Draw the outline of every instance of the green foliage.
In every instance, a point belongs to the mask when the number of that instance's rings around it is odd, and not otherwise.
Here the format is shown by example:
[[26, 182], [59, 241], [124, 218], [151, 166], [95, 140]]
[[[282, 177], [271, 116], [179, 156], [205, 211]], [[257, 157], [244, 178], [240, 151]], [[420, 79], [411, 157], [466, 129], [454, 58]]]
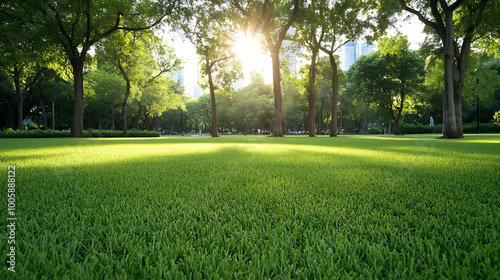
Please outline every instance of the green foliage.
[[[10, 128], [0, 132], [0, 138], [50, 138], [71, 137], [71, 131], [67, 130], [13, 130]], [[123, 137], [123, 132], [118, 130], [94, 130], [90, 129], [84, 131], [84, 137]], [[152, 131], [130, 130], [128, 134], [129, 137], [159, 137], [160, 133], [156, 131]]]
[[365, 133], [368, 134], [382, 134], [384, 133], [383, 130], [382, 130], [379, 128], [368, 128], [367, 132]]
[[414, 51], [409, 50], [409, 44], [406, 37], [401, 35], [393, 37], [380, 39], [380, 50], [360, 58], [350, 69], [348, 74], [350, 87], [354, 90], [361, 100], [368, 104], [376, 104], [387, 111], [389, 117], [396, 122], [396, 134], [399, 134], [399, 120], [404, 111], [408, 106], [410, 101], [422, 87], [424, 80], [424, 60]]
[[[119, 278], [124, 279], [341, 279], [345, 278], [366, 279], [497, 279], [500, 271], [500, 212], [499, 203], [500, 135], [471, 136], [458, 140], [439, 140], [433, 135], [406, 136], [315, 137], [287, 137], [283, 138], [257, 137], [184, 138], [120, 139], [85, 138], [75, 139], [0, 139], [0, 161], [6, 165], [16, 165], [17, 236], [16, 275], [0, 267], [0, 279], [80, 278], [85, 279]], [[0, 250], [7, 253], [7, 242], [0, 242]], [[7, 227], [2, 226], [0, 235], [7, 236]], [[2, 253], [0, 261], [6, 263], [7, 255]]]
[[[442, 133], [442, 125], [429, 126], [420, 124], [417, 125], [413, 124], [406, 124], [404, 128], [405, 130], [405, 134], [419, 134], [438, 133]], [[488, 123], [480, 123], [480, 133], [500, 133], [500, 124]], [[463, 129], [464, 133], [477, 133], [477, 123], [470, 124], [464, 124]]]
[[442, 133], [442, 125], [429, 126], [427, 125], [417, 124], [419, 125], [411, 124], [406, 124], [404, 127], [404, 133], [407, 134], [421, 134], [438, 133]]
[[495, 124], [499, 124], [500, 126], [500, 111], [497, 111], [494, 116], [494, 120]]
[[243, 132], [245, 135], [249, 130], [254, 131], [259, 128], [262, 129], [269, 126], [264, 124], [262, 119], [267, 117], [270, 119], [272, 112], [273, 105], [272, 100], [272, 89], [270, 85], [265, 85], [262, 76], [258, 75], [254, 76], [250, 85], [240, 90], [233, 93], [232, 98], [233, 106], [231, 107], [233, 119], [239, 131]]
[[[480, 123], [480, 132], [483, 133], [500, 133], [500, 124], [490, 123]], [[473, 123], [471, 124], [467, 124], [463, 125], [464, 133], [477, 133], [477, 123]]]

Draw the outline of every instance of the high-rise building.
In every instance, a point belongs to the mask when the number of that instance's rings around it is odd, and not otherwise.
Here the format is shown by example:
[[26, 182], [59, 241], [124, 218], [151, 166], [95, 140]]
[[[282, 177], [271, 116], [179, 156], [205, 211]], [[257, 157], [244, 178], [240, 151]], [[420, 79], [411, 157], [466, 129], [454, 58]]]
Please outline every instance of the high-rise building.
[[[284, 57], [290, 64], [292, 73], [295, 74], [297, 73], [296, 65], [297, 55], [295, 51], [291, 49], [290, 48], [292, 44], [292, 42], [288, 40], [284, 40], [282, 44], [282, 45], [285, 49], [288, 48], [286, 52], [285, 53]], [[288, 31], [288, 35], [295, 35], [296, 31], [296, 28], [290, 27]]]
[[180, 83], [180, 84], [184, 85], [184, 72], [183, 70], [179, 70], [177, 71], [173, 73], [172, 72], [172, 76], [175, 81]]
[[357, 60], [358, 59], [356, 54], [357, 52], [357, 43], [355, 42], [349, 42], [345, 44], [344, 49], [344, 58], [345, 56], [344, 63], [344, 69], [349, 69], [351, 65], [355, 63]]
[[372, 51], [376, 51], [378, 49], [377, 45], [373, 44], [374, 45], [369, 45], [366, 43], [361, 43], [363, 44], [358, 44], [358, 48], [357, 53], [358, 53], [357, 58], [358, 60], [360, 56], [367, 55]]
[[352, 64], [354, 64], [360, 57], [364, 55], [368, 55], [371, 51], [376, 51], [379, 47], [375, 44], [370, 45], [366, 43], [360, 43], [352, 41], [347, 43], [344, 47], [344, 70], [348, 70]]
[[200, 71], [198, 68], [197, 73], [197, 77], [196, 82], [193, 86], [192, 97], [194, 98], [198, 98], [203, 94], [202, 90], [199, 86], [198, 83], [199, 83], [201, 79]]

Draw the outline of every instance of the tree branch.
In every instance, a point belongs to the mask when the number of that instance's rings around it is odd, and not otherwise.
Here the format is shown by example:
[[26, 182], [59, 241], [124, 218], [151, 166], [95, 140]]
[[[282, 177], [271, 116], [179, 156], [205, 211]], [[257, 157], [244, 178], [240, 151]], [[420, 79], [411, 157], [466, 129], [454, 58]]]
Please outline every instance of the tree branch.
[[437, 32], [439, 32], [438, 27], [436, 23], [429, 20], [425, 17], [418, 11], [410, 7], [406, 6], [405, 6], [404, 10], [413, 14], [417, 16], [421, 22], [428, 26], [432, 28]]
[[85, 43], [89, 43], [90, 39], [91, 27], [91, 22], [90, 5], [90, 0], [87, 0], [86, 3], [87, 4], [86, 11], [85, 10], [87, 20], [86, 29], [87, 27], [85, 38]]
[[63, 35], [67, 40], [69, 45], [69, 50], [70, 48], [70, 51], [73, 46], [72, 38], [68, 35], [64, 27], [60, 18], [59, 12], [55, 8], [52, 4], [48, 4], [48, 7], [54, 12], [56, 16], [56, 20], [60, 29], [61, 29], [61, 32]]
[[23, 90], [22, 93], [24, 99], [28, 90], [37, 80], [40, 76], [44, 70], [49, 69], [45, 67], [44, 67], [39, 70], [38, 71], [36, 75], [31, 82], [25, 85]]
[[449, 9], [453, 11], [457, 9], [464, 1], [465, 0], [457, 0], [456, 2], [449, 6]]
[[284, 39], [288, 30], [296, 19], [298, 18], [299, 2], [299, 0], [295, 0], [294, 3], [294, 8], [291, 16], [289, 20], [285, 26], [284, 26], [279, 35], [278, 41], [277, 44], [278, 42], [281, 46], [281, 43]]

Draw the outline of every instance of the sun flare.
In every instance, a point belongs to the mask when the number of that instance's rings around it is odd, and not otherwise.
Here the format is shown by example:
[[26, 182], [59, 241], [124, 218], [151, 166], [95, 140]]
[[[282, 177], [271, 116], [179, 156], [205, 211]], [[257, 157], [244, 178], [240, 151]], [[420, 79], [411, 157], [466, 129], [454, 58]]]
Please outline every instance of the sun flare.
[[237, 58], [247, 67], [254, 68], [251, 66], [256, 66], [260, 64], [261, 67], [265, 59], [265, 54], [263, 48], [259, 42], [257, 38], [247, 35], [243, 34], [239, 34], [236, 38], [233, 48], [234, 53], [235, 53]]
[[267, 54], [263, 45], [259, 42], [258, 38], [250, 36], [249, 34], [239, 33], [236, 37], [234, 41], [232, 49], [237, 59], [241, 61], [246, 78], [248, 78], [250, 72], [253, 71], [261, 72], [265, 78], [266, 82], [270, 82], [272, 76], [269, 72], [271, 65], [270, 58]]

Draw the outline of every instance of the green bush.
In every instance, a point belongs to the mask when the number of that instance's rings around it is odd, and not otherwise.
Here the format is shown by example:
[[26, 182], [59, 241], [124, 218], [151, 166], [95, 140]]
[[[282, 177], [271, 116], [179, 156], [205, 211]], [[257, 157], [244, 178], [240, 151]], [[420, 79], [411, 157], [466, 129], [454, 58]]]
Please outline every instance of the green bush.
[[[160, 137], [160, 132], [156, 131], [142, 131], [139, 130], [135, 131], [129, 131], [128, 134], [129, 137]], [[121, 130], [120, 133], [122, 133]]]
[[[0, 131], [0, 138], [50, 138], [71, 137], [71, 130], [16, 130], [9, 128], [2, 131]], [[84, 130], [84, 137], [123, 137], [123, 132], [118, 130], [117, 131], [107, 130], [89, 130]], [[159, 137], [161, 133], [154, 131], [148, 131], [132, 130], [128, 132], [129, 137]]]
[[[499, 124], [491, 123], [481, 123], [480, 126], [480, 132], [483, 133], [500, 133], [500, 126]], [[463, 125], [463, 132], [466, 133], [477, 133], [477, 123], [470, 123], [472, 124], [467, 124]]]
[[[423, 125], [419, 124], [420, 125], [410, 124], [405, 124], [405, 134], [419, 134], [438, 133], [442, 133], [442, 125], [428, 126]], [[480, 133], [500, 133], [500, 125], [492, 123], [481, 123], [480, 126]], [[463, 124], [463, 133], [477, 133], [477, 123], [472, 123], [470, 124]]]
[[429, 126], [420, 124], [417, 125], [413, 124], [406, 124], [404, 127], [404, 133], [407, 134], [420, 134], [437, 133], [441, 133], [442, 131], [442, 125]]
[[383, 134], [383, 132], [380, 128], [372, 127], [374, 128], [369, 128], [366, 133], [367, 134]]

